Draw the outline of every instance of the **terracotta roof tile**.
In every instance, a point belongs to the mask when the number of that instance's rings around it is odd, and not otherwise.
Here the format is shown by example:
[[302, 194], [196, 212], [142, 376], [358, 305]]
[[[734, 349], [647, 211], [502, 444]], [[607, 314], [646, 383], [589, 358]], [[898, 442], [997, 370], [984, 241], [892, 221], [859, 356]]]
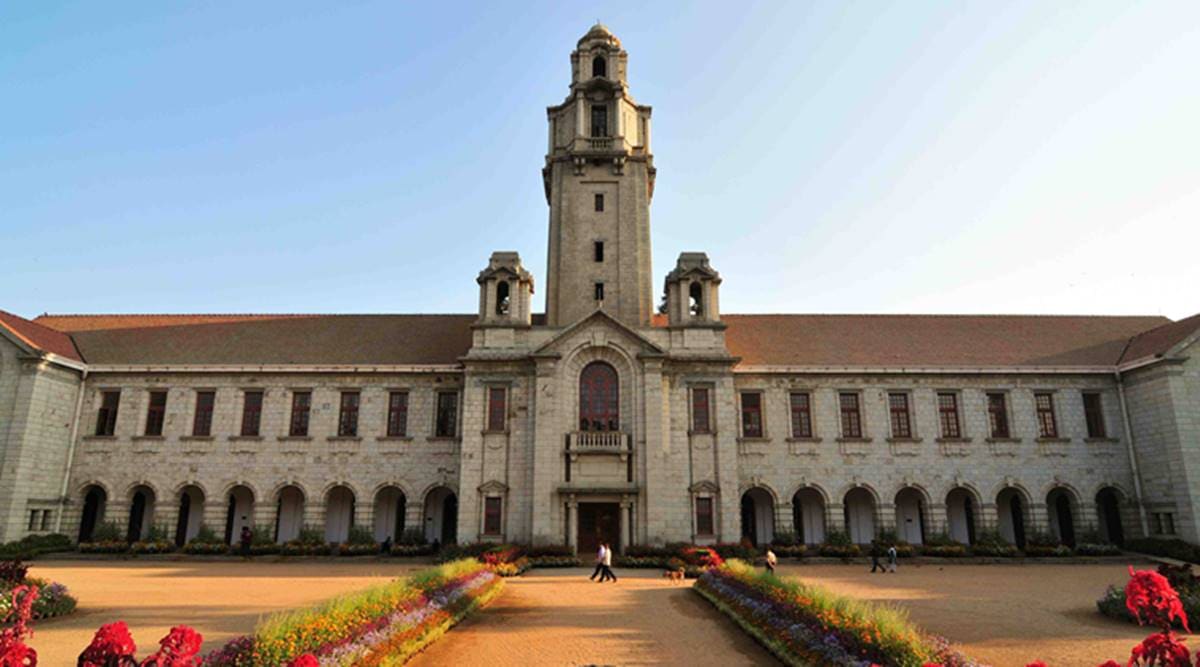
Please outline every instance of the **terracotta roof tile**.
[[1122, 364], [1130, 363], [1144, 359], [1163, 355], [1193, 334], [1200, 330], [1200, 313], [1175, 322], [1171, 322], [1143, 332], [1135, 336], [1126, 349], [1120, 360]]
[[60, 331], [21, 317], [0, 309], [0, 326], [5, 328], [28, 345], [40, 351], [51, 353], [76, 361], [81, 361], [80, 356], [73, 343], [70, 336]]
[[728, 346], [732, 354], [741, 358], [741, 366], [761, 365], [855, 367], [1035, 367], [1110, 366], [1116, 364], [1131, 336], [1170, 321], [1161, 317], [877, 315], [725, 315]]

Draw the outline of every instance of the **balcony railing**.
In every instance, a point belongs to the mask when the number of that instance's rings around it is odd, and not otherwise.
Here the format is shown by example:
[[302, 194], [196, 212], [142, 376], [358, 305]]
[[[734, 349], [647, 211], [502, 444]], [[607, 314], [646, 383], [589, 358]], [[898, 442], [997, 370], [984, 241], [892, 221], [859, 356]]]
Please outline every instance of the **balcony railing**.
[[579, 450], [608, 451], [618, 452], [625, 450], [629, 441], [628, 434], [618, 431], [576, 431], [568, 434], [568, 449], [575, 451]]
[[591, 137], [587, 139], [590, 150], [605, 151], [612, 150], [614, 142], [613, 137]]

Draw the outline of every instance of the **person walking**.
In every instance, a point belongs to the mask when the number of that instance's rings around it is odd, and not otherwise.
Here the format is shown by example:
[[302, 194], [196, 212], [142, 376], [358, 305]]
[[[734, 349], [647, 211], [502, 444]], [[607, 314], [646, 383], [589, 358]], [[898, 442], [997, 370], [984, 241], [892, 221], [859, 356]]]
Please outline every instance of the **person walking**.
[[889, 546], [887, 551], [888, 567], [888, 571], [895, 574], [897, 570], [898, 552], [894, 544]]
[[766, 551], [765, 563], [768, 571], [771, 575], [775, 575], [775, 569], [777, 561], [777, 558], [774, 552], [768, 547]]
[[872, 541], [870, 550], [871, 562], [872, 566], [870, 572], [873, 573], [878, 572], [882, 573], [887, 572], [880, 561], [881, 549], [877, 541]]
[[[252, 531], [248, 525], [243, 525], [243, 526], [240, 532], [240, 552], [242, 556], [248, 558], [250, 555], [250, 551], [252, 540]], [[242, 520], [246, 520], [244, 516]]]
[[600, 581], [602, 582], [606, 580], [606, 578], [616, 583], [617, 579], [611, 568], [612, 560], [612, 549], [610, 544], [603, 544], [604, 552], [602, 563], [603, 570]]
[[603, 570], [604, 568], [604, 561], [606, 553], [605, 545], [602, 543], [599, 547], [595, 561], [595, 568], [588, 580], [594, 580], [600, 574], [602, 583], [604, 580]]

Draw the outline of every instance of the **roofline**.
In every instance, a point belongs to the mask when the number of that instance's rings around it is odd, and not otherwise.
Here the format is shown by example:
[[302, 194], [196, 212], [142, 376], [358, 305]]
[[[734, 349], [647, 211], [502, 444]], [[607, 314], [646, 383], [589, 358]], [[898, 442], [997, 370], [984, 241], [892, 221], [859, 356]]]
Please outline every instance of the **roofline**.
[[961, 374], [986, 374], [1063, 375], [1096, 374], [1111, 375], [1116, 368], [1112, 366], [1081, 366], [1075, 367], [1053, 366], [897, 366], [806, 366], [784, 365], [739, 365], [732, 370], [736, 374], [940, 374], [944, 375]]
[[209, 365], [169, 364], [134, 365], [118, 364], [96, 364], [85, 366], [90, 374], [106, 373], [314, 373], [461, 373], [464, 369], [461, 364], [281, 364], [257, 365]]

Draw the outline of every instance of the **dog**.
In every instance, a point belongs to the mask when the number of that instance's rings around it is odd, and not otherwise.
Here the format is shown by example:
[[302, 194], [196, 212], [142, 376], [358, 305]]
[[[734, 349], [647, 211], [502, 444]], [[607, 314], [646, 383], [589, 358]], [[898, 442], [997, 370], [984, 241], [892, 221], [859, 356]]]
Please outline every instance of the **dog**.
[[663, 577], [669, 579], [673, 583], [677, 582], [682, 583], [684, 576], [684, 572], [681, 570], [668, 570], [664, 572]]

